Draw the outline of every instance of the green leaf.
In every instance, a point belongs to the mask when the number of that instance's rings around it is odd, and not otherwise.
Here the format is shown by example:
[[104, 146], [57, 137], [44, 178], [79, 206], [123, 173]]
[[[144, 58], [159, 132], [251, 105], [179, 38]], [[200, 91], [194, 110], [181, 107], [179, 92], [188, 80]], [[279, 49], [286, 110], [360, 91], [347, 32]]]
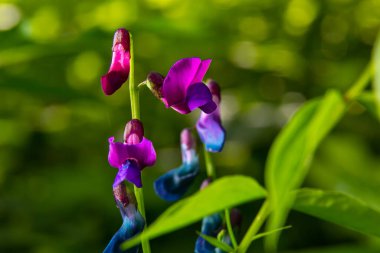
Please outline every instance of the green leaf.
[[277, 232], [291, 228], [293, 226], [287, 226], [280, 228], [272, 230], [271, 230], [267, 232], [260, 233], [254, 236], [251, 241], [257, 240], [258, 239], [272, 234]]
[[139, 243], [143, 239], [149, 239], [154, 238], [179, 229], [191, 224], [201, 219], [206, 216], [216, 213], [225, 209], [251, 201], [266, 197], [266, 192], [253, 178], [245, 176], [228, 176], [216, 180], [206, 188], [183, 200], [177, 202], [170, 207], [150, 226], [141, 234], [124, 243], [122, 247], [125, 249], [129, 248]]
[[[341, 95], [335, 91], [329, 91], [323, 98], [310, 101], [303, 105], [285, 127], [276, 139], [269, 153], [265, 173], [265, 179], [269, 194], [269, 199], [273, 212], [270, 218], [267, 226], [267, 230], [274, 229], [283, 226], [293, 201], [291, 192], [298, 187], [303, 181], [308, 171], [309, 166], [315, 151], [321, 141], [335, 125], [339, 120], [345, 110], [345, 104]], [[266, 247], [271, 250], [275, 250], [280, 233], [277, 233], [266, 237]]]
[[311, 189], [302, 189], [297, 191], [296, 198], [293, 208], [296, 210], [313, 216], [345, 227], [368, 235], [372, 235], [380, 237], [380, 212], [376, 211], [372, 209], [364, 203], [348, 195], [338, 192], [326, 192], [321, 190]]
[[379, 33], [375, 42], [373, 52], [374, 65], [374, 69], [375, 73], [374, 72], [373, 90], [377, 107], [377, 115], [380, 116], [380, 33]]
[[224, 243], [213, 237], [203, 234], [199, 232], [196, 233], [212, 245], [226, 252], [234, 252], [234, 249], [230, 246], [229, 245]]

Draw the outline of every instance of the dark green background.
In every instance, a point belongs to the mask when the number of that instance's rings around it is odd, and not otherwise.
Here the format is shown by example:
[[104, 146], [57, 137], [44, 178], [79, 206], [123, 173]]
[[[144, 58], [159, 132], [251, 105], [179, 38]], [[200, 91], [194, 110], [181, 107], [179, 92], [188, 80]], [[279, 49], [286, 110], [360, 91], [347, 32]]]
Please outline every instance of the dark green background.
[[[51, 252], [101, 252], [121, 223], [119, 212], [114, 205], [112, 185], [116, 170], [107, 164], [108, 136], [115, 136], [121, 140], [124, 125], [130, 118], [128, 89], [126, 84], [114, 95], [107, 98], [101, 91], [99, 78], [109, 69], [113, 32], [122, 26], [134, 33], [136, 82], [143, 81], [149, 71], [155, 70], [165, 74], [173, 63], [180, 58], [195, 56], [214, 59], [206, 77], [216, 79], [222, 87], [222, 107], [223, 121], [228, 135], [223, 153], [214, 155], [218, 176], [230, 174], [248, 174], [262, 182], [267, 152], [277, 133], [294, 111], [306, 100], [321, 95], [328, 89], [333, 88], [344, 91], [353, 83], [370, 59], [372, 47], [380, 24], [380, 0], [294, 0], [290, 1], [260, 0], [212, 0], [76, 1], [32, 0], [0, 1], [0, 252], [46, 253]], [[305, 185], [343, 191], [371, 202], [374, 208], [380, 209], [379, 191], [380, 179], [380, 133], [378, 120], [359, 103], [352, 105], [343, 120], [320, 147]], [[141, 91], [141, 118], [144, 123], [146, 136], [154, 142], [158, 155], [156, 166], [144, 170], [144, 187], [148, 222], [152, 222], [168, 205], [154, 194], [152, 184], [156, 177], [180, 164], [179, 135], [182, 128], [194, 125], [199, 112], [184, 116], [166, 108], [147, 89]], [[379, 241], [294, 212], [287, 222], [294, 227], [284, 232], [279, 249], [292, 249], [327, 247], [344, 244], [354, 244], [363, 252], [362, 245], [379, 249]], [[152, 241], [153, 252], [192, 252], [199, 224]], [[259, 202], [243, 206], [244, 230], [255, 215]], [[203, 170], [191, 192], [196, 191], [205, 174]], [[342, 247], [328, 252], [350, 252]], [[262, 242], [253, 245], [260, 252]]]

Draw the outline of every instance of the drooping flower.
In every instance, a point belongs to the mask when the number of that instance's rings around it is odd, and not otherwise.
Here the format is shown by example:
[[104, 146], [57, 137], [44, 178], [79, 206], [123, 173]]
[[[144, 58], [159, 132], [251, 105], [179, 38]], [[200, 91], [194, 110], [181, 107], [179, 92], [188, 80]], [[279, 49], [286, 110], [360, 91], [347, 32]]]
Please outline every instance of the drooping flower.
[[199, 166], [198, 157], [196, 153], [196, 143], [194, 138], [191, 133], [190, 129], [186, 128], [181, 132], [181, 142], [182, 164], [180, 167], [171, 170], [166, 173], [158, 178], [154, 183], [154, 189], [157, 195], [161, 198], [167, 201], [174, 201], [180, 199], [186, 192], [194, 181], [195, 178], [198, 174], [199, 170]]
[[111, 95], [122, 86], [122, 85], [128, 78], [130, 70], [130, 36], [128, 31], [122, 28], [121, 28], [116, 31], [114, 35], [113, 46], [112, 51], [113, 51], [111, 64], [109, 70], [107, 74], [101, 77], [101, 83], [103, 91], [106, 95]]
[[205, 84], [202, 82], [203, 78], [207, 71], [211, 62], [211, 59], [203, 60], [199, 58], [185, 58], [176, 62], [171, 68], [165, 78], [159, 74], [154, 72], [149, 74], [147, 80], [147, 85], [158, 98], [162, 100], [166, 107], [170, 107], [182, 114], [186, 114], [189, 113], [199, 107], [204, 113], [210, 113], [214, 111], [217, 105], [213, 102], [211, 93]]
[[160, 177], [155, 181], [154, 186], [155, 191], [158, 196], [163, 199], [167, 201], [173, 201], [177, 200], [182, 197], [191, 185], [199, 171], [199, 166], [198, 157], [195, 150], [196, 146], [195, 138], [193, 136], [190, 129], [184, 129], [181, 133], [181, 142], [182, 164], [180, 167], [171, 170]]
[[141, 172], [145, 167], [154, 165], [156, 158], [156, 153], [154, 148], [152, 142], [144, 137], [144, 132], [142, 123], [138, 119], [133, 119], [126, 124], [124, 135], [124, 143], [114, 142], [114, 137], [109, 137], [109, 148], [108, 161], [111, 166], [119, 169], [113, 185], [115, 187], [123, 181], [126, 180], [134, 184], [138, 187], [142, 187]]
[[113, 189], [115, 198], [116, 204], [120, 211], [123, 221], [122, 225], [112, 238], [107, 246], [103, 252], [104, 253], [138, 253], [138, 246], [124, 251], [120, 249], [121, 244], [128, 239], [142, 232], [145, 226], [145, 222], [137, 207], [136, 201], [132, 192], [127, 189], [124, 183], [120, 183]]
[[213, 112], [209, 114], [202, 112], [201, 113], [200, 117], [197, 122], [196, 127], [201, 140], [204, 144], [208, 152], [220, 152], [223, 148], [224, 145], [226, 132], [222, 125], [221, 121], [220, 108], [220, 104], [221, 98], [219, 85], [215, 81], [211, 80], [206, 83], [211, 92], [213, 101], [217, 104], [217, 108]]

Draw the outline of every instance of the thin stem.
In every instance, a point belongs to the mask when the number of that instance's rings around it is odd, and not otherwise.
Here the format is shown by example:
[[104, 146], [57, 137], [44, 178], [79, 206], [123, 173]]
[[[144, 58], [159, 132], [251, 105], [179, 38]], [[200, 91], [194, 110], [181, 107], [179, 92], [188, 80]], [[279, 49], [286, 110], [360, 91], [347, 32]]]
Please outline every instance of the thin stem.
[[206, 147], [204, 147], [204, 156], [206, 168], [207, 174], [207, 176], [213, 178], [211, 179], [215, 179], [216, 177], [215, 169], [212, 161], [210, 153], [206, 150]]
[[225, 209], [225, 216], [227, 227], [228, 232], [234, 249], [237, 249], [238, 245], [237, 246], [236, 238], [235, 238], [231, 223], [230, 216], [230, 214], [229, 209]]
[[363, 71], [360, 76], [357, 80], [350, 88], [346, 93], [345, 96], [347, 100], [351, 100], [359, 96], [363, 89], [365, 88], [369, 81], [372, 77], [374, 73], [374, 67], [373, 60], [371, 60]]
[[251, 224], [243, 239], [238, 247], [237, 253], [245, 253], [248, 249], [255, 235], [263, 224], [270, 212], [270, 209], [268, 200], [266, 200], [260, 209], [257, 215]]
[[[131, 32], [130, 35], [130, 65], [129, 86], [131, 106], [131, 110], [132, 118], [135, 119], [140, 119], [139, 96], [139, 91], [137, 86], [135, 86], [134, 79], [134, 61], [133, 38]], [[144, 202], [143, 189], [138, 187], [134, 186], [134, 191], [136, 198], [138, 206], [138, 209], [145, 221], [145, 229], [147, 224], [146, 219], [145, 209]], [[149, 240], [142, 240], [141, 245], [142, 243], [142, 248], [144, 253], [149, 253], [151, 252], [150, 247]]]
[[135, 85], [134, 80], [134, 58], [133, 39], [131, 32], [130, 34], [130, 67], [129, 86], [130, 96], [131, 108], [132, 118], [135, 119], [140, 119], [139, 96], [139, 91], [137, 86]]

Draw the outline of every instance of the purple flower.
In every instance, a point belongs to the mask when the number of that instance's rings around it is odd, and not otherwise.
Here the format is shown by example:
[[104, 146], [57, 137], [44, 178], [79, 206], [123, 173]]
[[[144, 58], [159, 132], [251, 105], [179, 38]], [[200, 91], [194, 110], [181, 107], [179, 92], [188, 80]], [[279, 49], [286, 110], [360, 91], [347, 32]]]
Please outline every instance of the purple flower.
[[111, 95], [122, 86], [123, 83], [128, 79], [130, 68], [130, 36], [128, 31], [122, 28], [116, 31], [114, 35], [113, 46], [112, 51], [113, 51], [111, 64], [109, 70], [107, 74], [101, 77], [101, 83], [103, 91], [106, 95]]
[[158, 196], [163, 199], [167, 201], [175, 201], [183, 196], [194, 181], [195, 178], [199, 172], [199, 166], [198, 157], [195, 149], [196, 145], [195, 140], [191, 133], [190, 129], [184, 129], [181, 133], [181, 141], [182, 163], [180, 167], [173, 169], [161, 176], [155, 181], [154, 186], [155, 191]]
[[104, 253], [134, 253], [138, 252], [138, 247], [136, 247], [123, 251], [119, 248], [123, 242], [140, 233], [143, 231], [145, 225], [145, 221], [140, 213], [137, 209], [136, 201], [132, 193], [126, 188], [124, 183], [116, 185], [113, 190], [117, 207], [119, 208], [123, 221], [122, 225], [112, 238], [107, 246], [103, 252]]
[[133, 119], [127, 123], [124, 133], [124, 143], [114, 142], [114, 137], [109, 137], [109, 148], [108, 161], [111, 166], [119, 169], [114, 182], [114, 187], [121, 183], [124, 179], [134, 184], [138, 187], [142, 187], [141, 172], [145, 167], [154, 165], [156, 158], [156, 154], [152, 142], [144, 137], [144, 132], [142, 124], [139, 120]]
[[207, 150], [211, 152], [220, 152], [223, 148], [224, 145], [226, 132], [221, 123], [220, 108], [220, 104], [221, 98], [220, 93], [220, 89], [218, 85], [215, 81], [209, 80], [207, 85], [211, 92], [213, 101], [217, 104], [217, 108], [213, 112], [209, 114], [202, 112], [198, 121], [197, 122], [196, 127], [201, 140], [204, 144]]
[[210, 113], [214, 111], [217, 105], [213, 102], [211, 93], [207, 87], [202, 81], [209, 67], [211, 60], [209, 59], [203, 61], [199, 58], [185, 58], [176, 62], [171, 68], [165, 78], [164, 78], [157, 73], [151, 73], [148, 77], [148, 87], [152, 90], [154, 94], [162, 100], [167, 107], [170, 107], [182, 114], [187, 114], [199, 107], [204, 113]]

